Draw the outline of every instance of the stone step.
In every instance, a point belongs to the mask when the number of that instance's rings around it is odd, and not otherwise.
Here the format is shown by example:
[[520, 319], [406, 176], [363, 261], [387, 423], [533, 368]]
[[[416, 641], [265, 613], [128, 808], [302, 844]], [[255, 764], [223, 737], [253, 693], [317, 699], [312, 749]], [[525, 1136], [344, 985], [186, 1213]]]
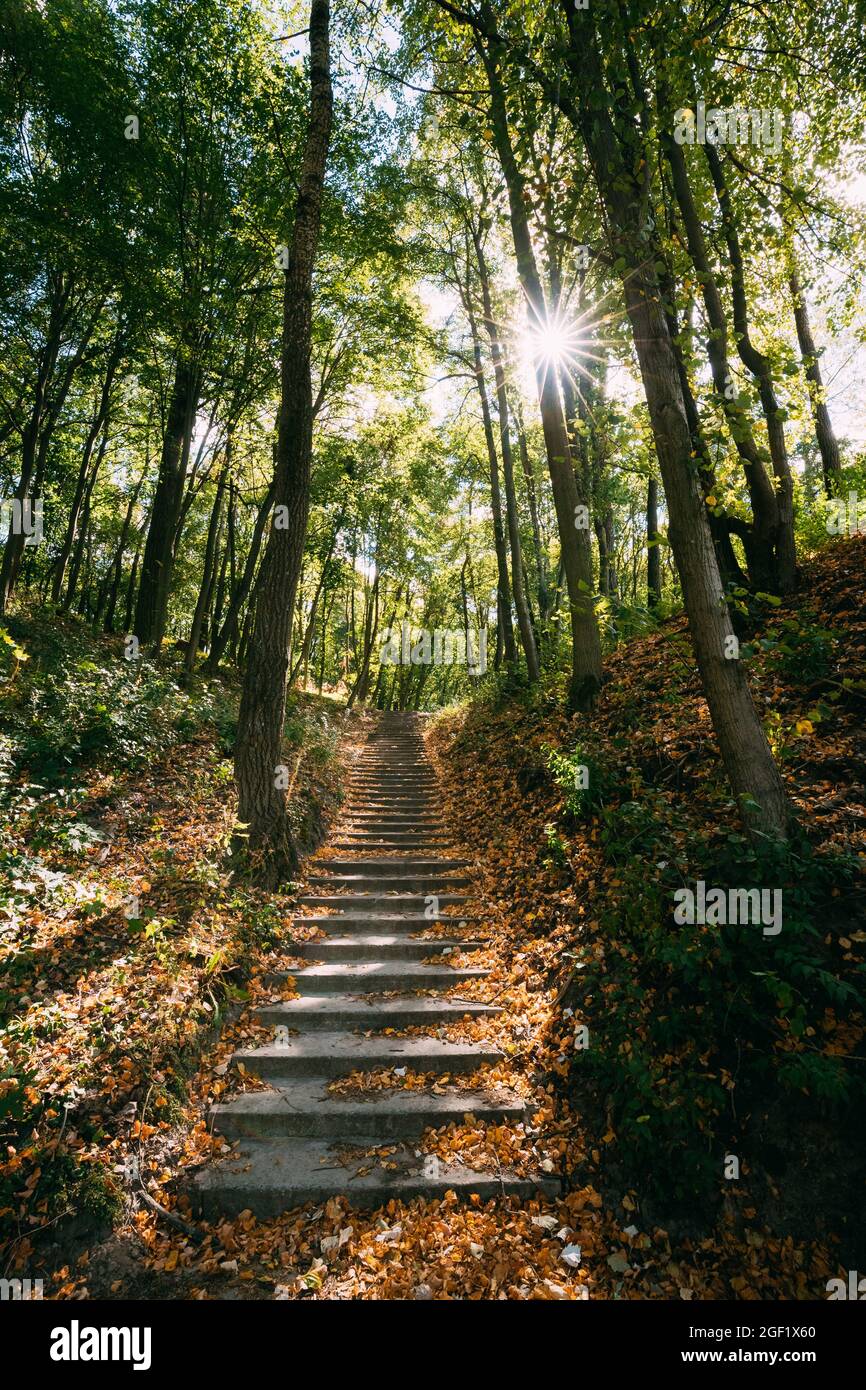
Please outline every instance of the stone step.
[[346, 800], [354, 799], [360, 803], [368, 800], [389, 799], [403, 800], [408, 799], [423, 801], [438, 801], [442, 799], [438, 784], [432, 783], [421, 786], [416, 784], [388, 785], [377, 782], [372, 785], [351, 784], [347, 789], [348, 794]]
[[359, 803], [381, 799], [410, 799], [432, 801], [440, 799], [440, 793], [436, 784], [420, 785], [414, 783], [388, 784], [378, 781], [374, 784], [363, 784], [353, 783], [348, 786], [345, 801], [353, 800]]
[[483, 948], [486, 943], [479, 940], [435, 939], [413, 940], [407, 935], [380, 935], [371, 933], [354, 936], [330, 936], [319, 940], [288, 943], [287, 954], [305, 959], [341, 962], [360, 961], [422, 960], [428, 957], [458, 950], [475, 951]]
[[[288, 1040], [238, 1050], [234, 1062], [271, 1085], [269, 1090], [240, 1094], [213, 1107], [211, 1119], [217, 1132], [241, 1142], [237, 1153], [197, 1175], [193, 1192], [198, 1211], [216, 1216], [250, 1210], [263, 1217], [335, 1195], [346, 1195], [358, 1205], [380, 1205], [396, 1197], [518, 1193], [530, 1197], [541, 1185], [505, 1171], [475, 1173], [459, 1163], [425, 1162], [415, 1151], [414, 1137], [469, 1116], [492, 1124], [526, 1119], [525, 1103], [512, 1092], [485, 1081], [484, 1070], [502, 1058], [494, 1047], [435, 1037], [450, 1021], [500, 1015], [503, 1008], [459, 998], [460, 987], [490, 977], [489, 969], [448, 964], [457, 953], [482, 950], [488, 923], [472, 900], [472, 862], [450, 852], [440, 787], [419, 733], [421, 718], [396, 716], [382, 719], [350, 773], [341, 824], [323, 857], [311, 863], [300, 905], [314, 915], [293, 917], [297, 929], [318, 928], [316, 940], [291, 942], [285, 949], [305, 964], [270, 975], [272, 983], [292, 983], [296, 997], [260, 1005], [254, 1012], [259, 1023], [289, 1028]], [[405, 1068], [442, 1077], [473, 1074], [466, 1089], [448, 1083], [421, 1091], [395, 1086], [342, 1095], [328, 1093], [328, 1080], [353, 1073]], [[352, 1149], [397, 1140], [389, 1167]], [[543, 1190], [558, 1193], [558, 1181], [542, 1178]], [[418, 1028], [428, 1036], [394, 1036], [402, 1030]], [[447, 936], [423, 937], [436, 924]], [[431, 898], [436, 898], [437, 917], [426, 915]]]
[[355, 816], [348, 818], [341, 824], [339, 833], [347, 833], [356, 834], [374, 832], [387, 832], [419, 834], [426, 833], [437, 839], [449, 834], [443, 822], [437, 819], [401, 815], [390, 817], [372, 816], [367, 819]]
[[340, 851], [384, 849], [402, 849], [447, 847], [448, 841], [444, 834], [438, 839], [426, 835], [407, 832], [398, 832], [392, 835], [381, 832], [372, 832], [354, 835], [348, 834], [343, 838], [334, 842], [331, 847]]
[[362, 764], [356, 764], [349, 776], [355, 779], [390, 778], [406, 778], [421, 777], [435, 784], [436, 776], [429, 764], [408, 760]]
[[472, 880], [466, 875], [451, 875], [387, 874], [381, 872], [374, 874], [310, 874], [307, 878], [308, 887], [320, 891], [347, 892], [360, 891], [381, 892], [400, 891], [426, 895], [446, 893], [470, 885]]
[[370, 846], [371, 852], [380, 840], [387, 849], [417, 849], [422, 853], [433, 853], [450, 850], [450, 839], [445, 830], [426, 830], [422, 827], [394, 826], [344, 826], [338, 832], [340, 839], [331, 842], [330, 849], [345, 849], [346, 842], [350, 841], [349, 849], [363, 849]]
[[400, 782], [411, 784], [422, 782], [431, 788], [438, 787], [438, 779], [429, 765], [423, 766], [396, 766], [355, 768], [348, 778], [350, 782], [369, 784]]
[[388, 763], [402, 760], [409, 756], [417, 758], [430, 765], [422, 739], [408, 741], [401, 745], [368, 745], [360, 752], [352, 766], [356, 766], [371, 762], [383, 762]]
[[352, 994], [415, 990], [447, 990], [462, 983], [486, 978], [490, 974], [489, 970], [465, 966], [425, 965], [414, 962], [393, 961], [389, 962], [358, 962], [330, 963], [299, 967], [292, 971], [273, 971], [273, 978], [282, 981], [292, 979], [298, 994], [315, 994], [335, 992]]
[[383, 816], [377, 815], [364, 818], [356, 816], [347, 816], [340, 823], [338, 834], [354, 834], [367, 833], [371, 831], [419, 834], [426, 833], [435, 838], [441, 838], [449, 834], [448, 828], [439, 818], [399, 814], [394, 816]]
[[368, 934], [408, 934], [421, 932], [435, 925], [445, 925], [452, 929], [476, 922], [487, 921], [483, 916], [475, 915], [428, 918], [421, 914], [408, 914], [401, 916], [382, 914], [365, 915], [356, 913], [322, 916], [292, 917], [293, 926], [315, 927], [331, 935], [344, 935], [350, 932], [354, 936], [364, 936]]
[[466, 1018], [496, 1016], [502, 1012], [501, 1006], [484, 1004], [452, 997], [406, 995], [383, 997], [368, 995], [360, 997], [335, 993], [326, 995], [304, 995], [298, 998], [259, 1006], [254, 1012], [263, 1023], [282, 1024], [302, 1032], [321, 1029], [328, 1031], [341, 1027], [351, 1030], [392, 1028], [399, 1029], [417, 1026], [435, 1027]]
[[340, 1077], [353, 1072], [407, 1067], [418, 1072], [468, 1073], [499, 1062], [503, 1055], [494, 1048], [470, 1043], [445, 1041], [434, 1038], [366, 1037], [360, 1034], [341, 1032], [317, 1032], [291, 1039], [286, 1043], [275, 1042], [256, 1048], [240, 1049], [232, 1055], [234, 1064], [276, 1086], [293, 1077]]
[[394, 787], [378, 785], [370, 787], [349, 787], [344, 801], [354, 802], [363, 807], [380, 801], [403, 802], [408, 801], [431, 804], [441, 802], [442, 798], [438, 787]]
[[381, 1088], [353, 1095], [330, 1094], [324, 1079], [300, 1078], [288, 1087], [244, 1093], [211, 1108], [210, 1115], [215, 1130], [230, 1138], [280, 1136], [335, 1138], [415, 1137], [429, 1128], [438, 1128], [452, 1123], [461, 1124], [465, 1115], [492, 1123], [525, 1119], [525, 1105], [519, 1097], [501, 1087], [466, 1088], [444, 1085], [441, 1093], [401, 1088]]
[[446, 871], [469, 866], [469, 861], [464, 859], [439, 858], [416, 856], [402, 857], [354, 858], [325, 858], [313, 861], [313, 867], [317, 870], [326, 870], [330, 872], [373, 873], [398, 869], [402, 872]]
[[397, 912], [417, 910], [423, 910], [426, 905], [428, 896], [438, 896], [440, 907], [460, 904], [471, 900], [470, 895], [447, 893], [420, 895], [394, 894], [303, 894], [298, 899], [299, 904], [304, 906], [376, 912], [383, 911]]
[[406, 1201], [417, 1196], [435, 1201], [451, 1190], [462, 1199], [476, 1197], [485, 1200], [509, 1193], [527, 1199], [542, 1193], [551, 1197], [559, 1196], [560, 1182], [553, 1178], [529, 1179], [518, 1177], [507, 1169], [478, 1173], [458, 1163], [432, 1165], [410, 1148], [384, 1160], [396, 1166], [386, 1170], [377, 1159], [341, 1156], [326, 1141], [311, 1139], [282, 1139], [272, 1143], [246, 1139], [232, 1156], [196, 1174], [190, 1195], [194, 1212], [209, 1221], [222, 1215], [235, 1216], [248, 1209], [261, 1221], [309, 1203], [320, 1205], [333, 1196], [346, 1196], [356, 1209], [373, 1209], [395, 1198]]

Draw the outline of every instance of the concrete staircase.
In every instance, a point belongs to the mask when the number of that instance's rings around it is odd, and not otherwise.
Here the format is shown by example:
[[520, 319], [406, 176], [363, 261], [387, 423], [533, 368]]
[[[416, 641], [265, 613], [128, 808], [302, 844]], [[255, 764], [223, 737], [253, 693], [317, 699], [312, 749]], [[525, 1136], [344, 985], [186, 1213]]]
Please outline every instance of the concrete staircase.
[[[291, 971], [299, 997], [257, 1010], [261, 1022], [293, 1030], [279, 1041], [237, 1053], [233, 1061], [269, 1083], [269, 1090], [248, 1092], [212, 1108], [214, 1129], [240, 1145], [229, 1159], [204, 1169], [195, 1179], [195, 1203], [208, 1218], [250, 1209], [260, 1218], [306, 1203], [344, 1194], [357, 1206], [377, 1206], [395, 1197], [440, 1196], [449, 1189], [479, 1196], [559, 1190], [551, 1179], [531, 1181], [506, 1172], [473, 1172], [458, 1162], [444, 1163], [417, 1153], [424, 1130], [461, 1122], [467, 1114], [489, 1121], [519, 1123], [525, 1117], [523, 1100], [501, 1087], [479, 1083], [471, 1089], [444, 1084], [432, 1090], [372, 1089], [346, 1095], [328, 1093], [328, 1082], [355, 1071], [402, 1068], [453, 1075], [474, 1072], [501, 1059], [493, 1047], [426, 1037], [386, 1037], [382, 1030], [426, 1027], [432, 1034], [450, 1021], [500, 1013], [500, 1009], [447, 994], [461, 983], [485, 977], [487, 970], [448, 964], [451, 952], [473, 952], [483, 944], [479, 920], [470, 918], [472, 880], [467, 861], [448, 856], [448, 836], [440, 815], [437, 782], [422, 739], [417, 715], [382, 715], [352, 772], [346, 809], [325, 858], [314, 860], [300, 903], [312, 911], [295, 922], [323, 930], [324, 938], [291, 945], [290, 955], [316, 963]], [[455, 925], [446, 935], [420, 941], [417, 934], [446, 921]], [[394, 1148], [383, 1162], [362, 1152], [379, 1144]], [[431, 920], [430, 909], [451, 911]]]

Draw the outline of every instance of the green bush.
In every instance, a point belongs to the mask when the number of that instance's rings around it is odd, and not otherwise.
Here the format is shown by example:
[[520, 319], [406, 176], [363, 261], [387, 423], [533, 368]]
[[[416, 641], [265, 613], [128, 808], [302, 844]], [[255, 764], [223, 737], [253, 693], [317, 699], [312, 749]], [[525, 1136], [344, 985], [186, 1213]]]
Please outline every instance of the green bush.
[[[806, 1092], [831, 1111], [862, 1101], [863, 1081], [845, 1057], [826, 1055], [806, 1040], [817, 1035], [828, 1008], [840, 1018], [863, 1007], [863, 991], [838, 977], [824, 939], [831, 890], [852, 885], [856, 866], [852, 858], [815, 854], [805, 842], [784, 846], [754, 843], [740, 832], [683, 836], [666, 827], [659, 807], [633, 801], [600, 813], [607, 858], [617, 865], [617, 900], [599, 915], [605, 944], [603, 958], [588, 956], [575, 990], [576, 1007], [590, 1028], [591, 1047], [575, 1055], [573, 1078], [597, 1098], [618, 1137], [620, 1158], [635, 1180], [666, 1198], [707, 1200], [718, 1187], [722, 1156], [735, 1137], [737, 1124], [730, 1094], [736, 1088], [736, 1114], [742, 1116], [766, 1097]], [[779, 935], [768, 939], [756, 925], [682, 925], [673, 920], [674, 891], [684, 885], [684, 865], [702, 865], [695, 876], [716, 887], [782, 887], [785, 919]]]
[[196, 682], [191, 691], [184, 688], [157, 663], [125, 660], [122, 654], [82, 629], [51, 628], [46, 621], [31, 626], [19, 620], [17, 633], [1, 643], [7, 668], [13, 662], [15, 678], [7, 681], [0, 692], [0, 724], [3, 730], [0, 757], [8, 772], [25, 772], [48, 783], [62, 783], [73, 768], [96, 765], [133, 767], [178, 742], [187, 741], [207, 724], [217, 728], [224, 751], [231, 749], [237, 720], [233, 705], [221, 684]]

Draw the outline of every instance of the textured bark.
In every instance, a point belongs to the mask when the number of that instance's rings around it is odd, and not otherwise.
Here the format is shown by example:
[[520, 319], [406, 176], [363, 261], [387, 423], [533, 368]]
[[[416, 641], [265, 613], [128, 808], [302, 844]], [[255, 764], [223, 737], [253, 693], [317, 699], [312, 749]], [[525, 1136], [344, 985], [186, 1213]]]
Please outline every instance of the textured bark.
[[159, 648], [165, 632], [176, 531], [181, 510], [191, 442], [200, 388], [200, 375], [192, 362], [182, 356], [177, 361], [166, 423], [157, 482], [143, 556], [134, 624], [134, 630], [141, 644]]
[[248, 866], [264, 885], [272, 886], [292, 874], [298, 859], [287, 814], [286, 793], [274, 783], [281, 755], [292, 619], [308, 521], [312, 442], [312, 398], [310, 360], [312, 317], [312, 277], [319, 239], [322, 197], [332, 119], [333, 100], [330, 71], [328, 0], [312, 0], [310, 15], [310, 114], [299, 182], [284, 293], [281, 365], [281, 397], [275, 458], [274, 497], [276, 507], [285, 509], [286, 527], [272, 526], [262, 564], [240, 707], [234, 769], [239, 796], [238, 817], [244, 832], [235, 849], [243, 850]]
[[680, 577], [693, 645], [724, 766], [745, 821], [752, 829], [779, 838], [786, 837], [790, 815], [780, 776], [766, 740], [740, 660], [728, 658], [734, 635], [718, 570], [697, 468], [691, 461], [691, 440], [677, 363], [654, 266], [662, 257], [656, 234], [646, 224], [642, 190], [630, 170], [638, 167], [635, 130], [630, 121], [617, 128], [610, 107], [600, 99], [598, 75], [602, 68], [590, 16], [562, 2], [571, 37], [567, 59], [575, 99], [549, 84], [546, 89], [582, 136], [608, 217], [613, 263], [622, 263], [620, 276], [635, 343], [669, 514], [669, 537]]

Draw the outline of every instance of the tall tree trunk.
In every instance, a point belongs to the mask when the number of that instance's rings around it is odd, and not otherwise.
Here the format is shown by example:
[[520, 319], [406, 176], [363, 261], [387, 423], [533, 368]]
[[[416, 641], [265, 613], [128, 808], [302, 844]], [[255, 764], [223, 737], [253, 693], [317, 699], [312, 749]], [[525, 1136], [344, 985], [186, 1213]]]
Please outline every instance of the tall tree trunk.
[[200, 643], [204, 617], [209, 608], [215, 576], [215, 562], [219, 535], [222, 524], [222, 505], [230, 464], [232, 443], [230, 435], [226, 441], [225, 458], [218, 480], [207, 533], [201, 583], [192, 622], [185, 660], [185, 669], [188, 675], [193, 672]]
[[164, 436], [157, 484], [152, 503], [150, 521], [145, 544], [135, 618], [135, 632], [141, 644], [158, 648], [163, 640], [166, 624], [176, 530], [181, 509], [192, 436], [200, 388], [200, 376], [196, 367], [184, 354], [177, 361]]
[[523, 583], [523, 562], [512, 455], [508, 401], [499, 329], [493, 314], [490, 290], [490, 281], [483, 246], [478, 230], [473, 223], [472, 232], [479, 272], [484, 319], [490, 342], [497, 402], [501, 450], [506, 497], [506, 512], [512, 567], [512, 586], [520, 636], [530, 682], [538, 681], [540, 670], [530, 613]]
[[124, 632], [129, 635], [131, 631], [132, 618], [141, 553], [140, 541], [135, 551], [126, 593], [124, 617]]
[[[556, 372], [542, 362], [536, 367], [540, 411], [568, 590], [572, 637], [572, 670], [568, 700], [573, 709], [585, 709], [594, 705], [601, 683], [601, 649], [593, 596], [593, 560], [588, 528], [578, 524], [579, 498]], [[533, 326], [543, 329], [548, 315], [531, 239], [524, 196], [526, 185], [513, 151], [500, 70], [492, 49], [483, 43], [479, 46], [488, 81], [494, 140], [508, 191], [511, 227], [519, 275]]]
[[325, 588], [328, 571], [345, 513], [345, 506], [342, 506], [332, 529], [328, 549], [323, 562], [317, 587], [312, 600], [309, 617], [303, 637], [300, 653], [291, 670], [289, 677], [289, 686], [293, 683], [299, 671], [302, 667], [306, 670], [310, 652], [319, 602]]
[[[123, 350], [124, 342], [123, 332], [119, 329], [110, 349], [97, 405], [85, 441], [75, 489], [63, 541], [52, 572], [51, 592], [52, 602], [59, 603], [66, 569], [76, 536], [78, 520], [88, 483], [93, 452], [100, 434], [107, 432], [112, 387]], [[99, 455], [100, 460], [104, 453], [104, 448]]]
[[[12, 497], [22, 503], [31, 497], [38, 497], [51, 438], [75, 375], [83, 359], [105, 304], [104, 298], [97, 303], [82, 328], [74, 351], [63, 358], [63, 365], [58, 371], [58, 362], [70, 316], [74, 286], [70, 278], [63, 275], [48, 274], [51, 282], [49, 320], [45, 343], [39, 356], [32, 405], [22, 432], [21, 465], [19, 480]], [[4, 546], [0, 574], [0, 617], [5, 613], [8, 601], [14, 589], [25, 548], [26, 538], [22, 530], [13, 531], [11, 527]]]
[[365, 617], [362, 656], [358, 675], [347, 701], [347, 709], [351, 709], [357, 699], [363, 701], [366, 696], [369, 680], [369, 671], [372, 652], [378, 630], [379, 612], [379, 572], [377, 572], [368, 601]]
[[793, 478], [788, 459], [783, 419], [776, 396], [770, 359], [756, 348], [751, 339], [745, 283], [745, 271], [735, 217], [720, 158], [715, 148], [708, 144], [704, 149], [722, 214], [723, 226], [730, 264], [735, 338], [740, 358], [757, 382], [767, 433], [776, 486], [779, 522], [776, 543], [776, 583], [783, 593], [790, 592], [795, 586], [797, 574], [793, 500], [794, 493]]
[[332, 120], [329, 38], [329, 0], [312, 0], [309, 25], [311, 98], [309, 120], [297, 196], [284, 294], [280, 403], [275, 475], [276, 520], [287, 524], [272, 526], [265, 553], [241, 699], [235, 757], [235, 774], [239, 798], [238, 817], [242, 827], [247, 861], [265, 885], [274, 885], [293, 872], [298, 859], [287, 814], [285, 793], [274, 780], [281, 755], [292, 617], [307, 528], [312, 447], [312, 399], [310, 361], [312, 317], [312, 274], [319, 241], [322, 195]]
[[646, 524], [647, 534], [647, 606], [651, 609], [655, 609], [661, 601], [661, 569], [659, 549], [658, 514], [658, 484], [656, 479], [652, 476], [648, 479]]
[[113, 632], [116, 607], [120, 590], [123, 560], [134, 511], [147, 471], [146, 466], [133, 492], [130, 496], [113, 564], [113, 570], [103, 626], [107, 633]]
[[[713, 462], [705, 439], [695, 398], [687, 372], [676, 309], [676, 286], [670, 266], [658, 275], [668, 329], [676, 357], [681, 390], [692, 444], [692, 453], [698, 465], [704, 499], [713, 499], [718, 491]], [[746, 586], [748, 577], [742, 572], [731, 542], [731, 529], [732, 519], [721, 513], [717, 504], [707, 504], [707, 516], [715, 548], [720, 575], [725, 586]], [[751, 546], [751, 529], [743, 523], [742, 532], [744, 545]], [[671, 211], [671, 234], [674, 230], [673, 216]]]
[[481, 404], [483, 427], [488, 457], [494, 542], [497, 565], [497, 606], [499, 635], [506, 664], [511, 668], [517, 663], [511, 609], [511, 591], [505, 535], [502, 519], [502, 507], [498, 460], [483, 364], [481, 341], [471, 300], [469, 269], [467, 255], [466, 284], [463, 290], [463, 300], [471, 332], [473, 347], [474, 373]]
[[791, 297], [800, 352], [813, 416], [816, 439], [821, 457], [825, 493], [828, 499], [840, 496], [841, 487], [841, 464], [839, 448], [827, 405], [817, 349], [812, 332], [807, 303], [800, 281], [798, 269], [794, 259], [793, 248], [788, 249], [788, 284]]
[[780, 525], [779, 502], [764, 465], [765, 453], [758, 448], [747, 413], [737, 400], [728, 357], [728, 328], [721, 296], [711, 267], [702, 226], [692, 195], [683, 148], [668, 134], [661, 138], [671, 171], [674, 190], [683, 220], [689, 252], [700, 282], [709, 328], [707, 352], [717, 399], [727, 420], [733, 442], [741, 459], [752, 508], [752, 544], [746, 547], [749, 572], [753, 585], [762, 589], [780, 587], [776, 554]]
[[90, 523], [92, 495], [108, 442], [108, 434], [104, 430], [95, 461], [87, 481], [82, 502], [82, 520], [76, 540], [68, 576], [67, 589], [63, 604], [63, 611], [68, 612], [71, 607], [84, 553], [85, 540]]
[[208, 673], [215, 673], [228, 645], [236, 635], [237, 623], [241, 610], [252, 588], [258, 559], [267, 523], [273, 504], [276, 484], [272, 481], [259, 509], [241, 577], [231, 597], [228, 609], [218, 632], [214, 634], [205, 668]]
[[520, 458], [526, 487], [533, 537], [534, 558], [538, 591], [538, 608], [542, 623], [547, 619], [549, 606], [549, 583], [546, 558], [542, 541], [535, 481], [529, 456], [527, 441], [519, 398], [515, 397], [515, 413]]
[[602, 70], [591, 16], [568, 9], [570, 40], [567, 59], [577, 101], [548, 90], [583, 138], [607, 215], [614, 264], [621, 264], [620, 277], [639, 362], [670, 519], [669, 536], [679, 572], [693, 645], [723, 762], [745, 822], [756, 831], [784, 839], [790, 815], [781, 780], [757, 714], [742, 664], [735, 656], [735, 640], [717, 565], [698, 474], [691, 461], [691, 440], [677, 366], [654, 266], [662, 258], [657, 236], [648, 225], [642, 188], [632, 171], [638, 168], [636, 127], [624, 117], [618, 130], [605, 92], [600, 93], [598, 75]]

